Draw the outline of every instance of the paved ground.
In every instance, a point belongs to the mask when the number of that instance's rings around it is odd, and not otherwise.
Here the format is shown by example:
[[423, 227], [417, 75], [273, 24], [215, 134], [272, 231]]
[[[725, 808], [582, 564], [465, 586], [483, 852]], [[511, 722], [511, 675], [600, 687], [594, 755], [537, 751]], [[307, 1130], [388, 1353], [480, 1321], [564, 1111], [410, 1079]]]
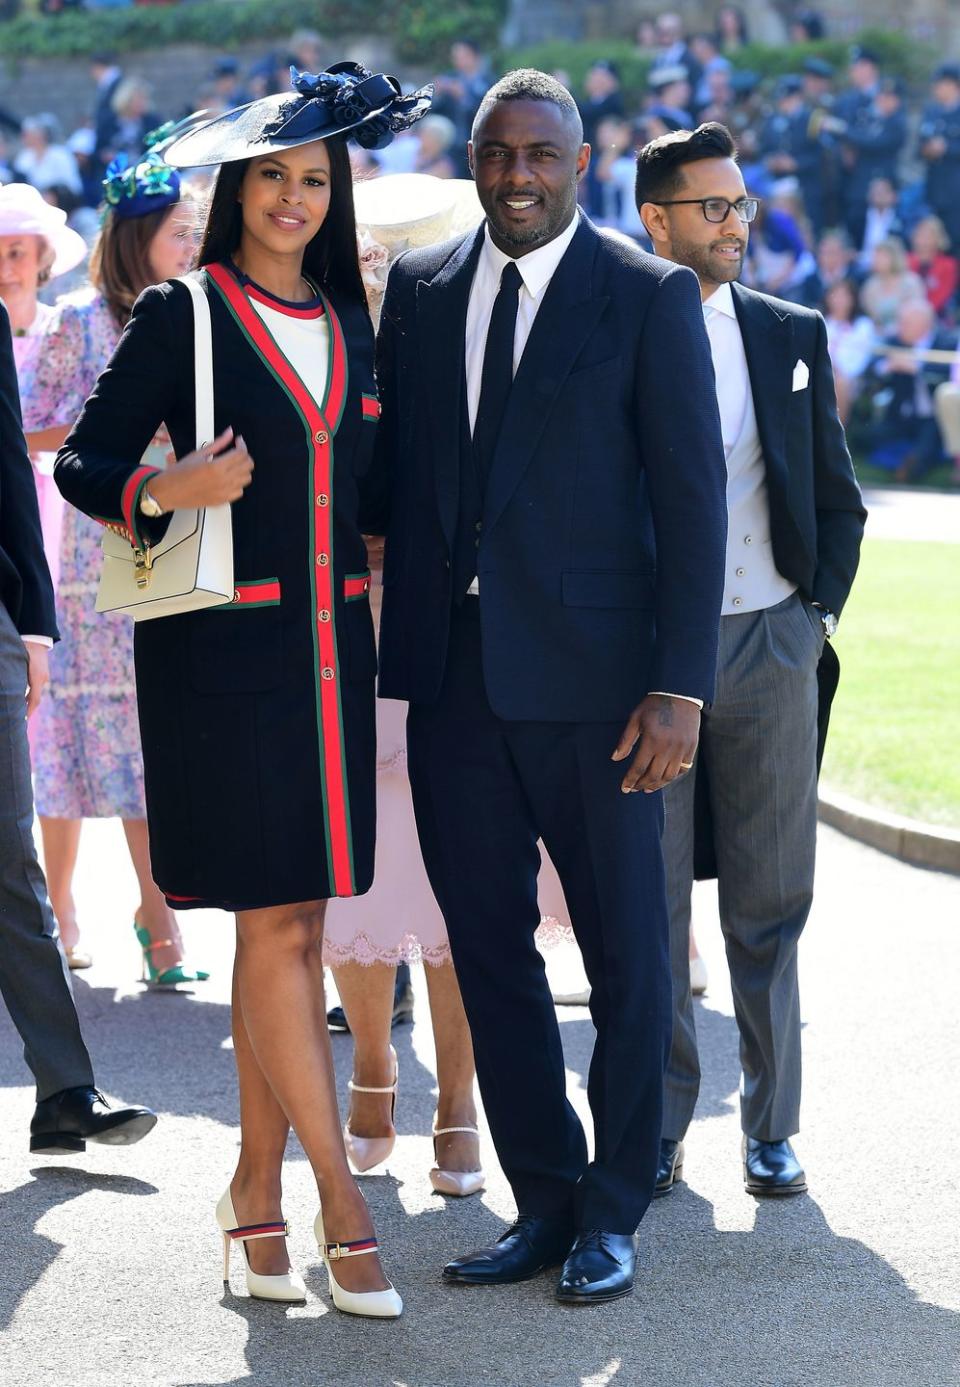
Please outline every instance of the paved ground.
[[[462, 1204], [432, 1196], [427, 1179], [433, 1074], [430, 1034], [421, 994], [416, 1027], [399, 1031], [401, 1136], [387, 1173], [364, 1180], [391, 1272], [405, 1297], [407, 1312], [399, 1324], [358, 1322], [332, 1312], [310, 1234], [316, 1202], [302, 1154], [291, 1148], [284, 1196], [294, 1254], [311, 1291], [307, 1306], [288, 1311], [222, 1292], [213, 1205], [230, 1172], [238, 1134], [227, 1003], [230, 942], [227, 917], [187, 918], [190, 944], [216, 971], [202, 997], [146, 995], [134, 982], [136, 961], [129, 921], [134, 892], [114, 824], [92, 824], [86, 829], [79, 897], [96, 968], [77, 979], [78, 999], [102, 1083], [121, 1098], [151, 1102], [163, 1115], [152, 1137], [128, 1152], [91, 1148], [83, 1158], [31, 1158], [25, 1137], [32, 1104], [14, 1033], [0, 1016], [0, 1079], [4, 1119], [0, 1153], [0, 1378], [5, 1387], [254, 1384], [266, 1387], [603, 1387], [949, 1387], [960, 1370], [960, 1220], [957, 981], [960, 958], [960, 880], [910, 869], [823, 829], [818, 903], [803, 945], [806, 1093], [801, 1151], [812, 1194], [780, 1205], [757, 1204], [742, 1193], [738, 1165], [737, 1046], [710, 890], [698, 902], [699, 933], [713, 982], [698, 1015], [706, 1070], [700, 1111], [688, 1143], [685, 1187], [652, 1209], [640, 1232], [641, 1267], [636, 1297], [604, 1309], [572, 1311], [555, 1306], [548, 1278], [500, 1291], [445, 1290], [437, 1277], [442, 1260], [498, 1233], [512, 1209], [488, 1146], [489, 1191]], [[581, 1109], [592, 1032], [585, 1009], [564, 1009], [561, 1015], [572, 1097]], [[341, 1093], [350, 1071], [350, 1041], [334, 1042]]]
[[951, 492], [913, 491], [896, 488], [867, 488], [863, 495], [869, 512], [866, 532], [867, 538], [880, 539], [947, 541], [960, 544], [960, 494]]

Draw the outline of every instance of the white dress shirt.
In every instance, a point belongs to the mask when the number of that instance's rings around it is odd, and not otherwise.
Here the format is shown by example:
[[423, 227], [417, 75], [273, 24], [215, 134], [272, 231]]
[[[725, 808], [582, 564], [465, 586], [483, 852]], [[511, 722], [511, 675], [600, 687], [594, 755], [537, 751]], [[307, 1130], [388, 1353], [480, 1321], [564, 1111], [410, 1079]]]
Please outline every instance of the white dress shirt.
[[797, 587], [778, 572], [773, 559], [766, 475], [745, 351], [730, 284], [721, 285], [702, 306], [711, 349], [727, 471], [728, 530], [722, 615], [737, 615], [772, 607], [794, 592]]
[[[472, 436], [478, 410], [481, 388], [483, 363], [489, 325], [503, 270], [512, 258], [497, 248], [491, 239], [489, 225], [485, 225], [483, 244], [471, 287], [466, 320], [465, 345], [465, 364], [469, 423]], [[579, 218], [576, 212], [568, 227], [550, 242], [513, 260], [524, 282], [520, 291], [514, 343], [513, 371], [515, 375], [537, 314], [552, 277], [579, 227]]]
[[[465, 368], [469, 425], [472, 436], [479, 406], [484, 355], [490, 322], [504, 267], [512, 259], [493, 244], [488, 223], [484, 231], [484, 240], [469, 296], [465, 334]], [[513, 260], [522, 277], [514, 342], [513, 374], [516, 373], [536, 317], [552, 278], [579, 227], [579, 214], [575, 213], [568, 227], [550, 242]], [[470, 595], [479, 596], [479, 580], [475, 577], [468, 590]], [[677, 697], [702, 707], [702, 701], [682, 695], [664, 695]]]

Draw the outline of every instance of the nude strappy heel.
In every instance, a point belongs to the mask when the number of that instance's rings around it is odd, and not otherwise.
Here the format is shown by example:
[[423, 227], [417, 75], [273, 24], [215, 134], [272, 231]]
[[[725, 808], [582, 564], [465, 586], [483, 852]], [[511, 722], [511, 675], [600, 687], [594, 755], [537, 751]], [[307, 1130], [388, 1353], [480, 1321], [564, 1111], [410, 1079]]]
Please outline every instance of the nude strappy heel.
[[287, 1237], [290, 1228], [286, 1222], [274, 1222], [245, 1226], [239, 1226], [232, 1202], [231, 1192], [228, 1187], [217, 1205], [216, 1218], [223, 1236], [223, 1282], [229, 1284], [230, 1257], [233, 1243], [239, 1242], [243, 1256], [247, 1291], [252, 1298], [289, 1303], [303, 1303], [306, 1298], [306, 1289], [302, 1277], [293, 1270], [277, 1275], [265, 1275], [254, 1272], [250, 1266], [245, 1247], [245, 1242], [271, 1237]]
[[[396, 1130], [383, 1137], [362, 1137], [351, 1132], [348, 1121], [343, 1128], [343, 1141], [348, 1158], [356, 1173], [365, 1173], [386, 1161], [394, 1149], [396, 1138]], [[352, 1078], [348, 1081], [348, 1087], [351, 1092], [392, 1095], [391, 1112], [391, 1125], [394, 1123], [399, 1077], [398, 1069], [393, 1084], [386, 1087], [368, 1087], [355, 1084]]]
[[[432, 1186], [436, 1192], [455, 1197], [466, 1197], [482, 1191], [485, 1186], [485, 1172], [481, 1169], [466, 1172], [458, 1171], [448, 1171], [435, 1166], [429, 1173]], [[434, 1128], [433, 1135], [435, 1159], [436, 1157], [436, 1140], [438, 1136], [455, 1133], [468, 1133], [480, 1135], [476, 1126], [454, 1126], [442, 1128]]]

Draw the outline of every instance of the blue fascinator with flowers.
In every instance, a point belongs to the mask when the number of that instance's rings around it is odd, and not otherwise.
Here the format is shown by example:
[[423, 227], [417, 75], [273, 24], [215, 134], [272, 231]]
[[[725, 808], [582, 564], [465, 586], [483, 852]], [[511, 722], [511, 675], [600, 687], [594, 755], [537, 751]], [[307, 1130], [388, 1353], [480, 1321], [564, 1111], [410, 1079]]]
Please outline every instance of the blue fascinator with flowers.
[[251, 158], [344, 134], [368, 150], [382, 149], [429, 111], [433, 94], [432, 84], [405, 96], [396, 77], [373, 73], [356, 62], [340, 62], [318, 75], [291, 69], [292, 92], [266, 97], [199, 124], [172, 142], [165, 152], [165, 161], [178, 167], [202, 167]]
[[103, 182], [105, 211], [122, 220], [137, 218], [166, 208], [180, 201], [181, 181], [178, 172], [165, 160], [164, 151], [172, 142], [196, 121], [196, 116], [183, 121], [167, 123], [146, 135], [144, 156], [132, 163], [126, 154], [120, 154], [107, 166]]

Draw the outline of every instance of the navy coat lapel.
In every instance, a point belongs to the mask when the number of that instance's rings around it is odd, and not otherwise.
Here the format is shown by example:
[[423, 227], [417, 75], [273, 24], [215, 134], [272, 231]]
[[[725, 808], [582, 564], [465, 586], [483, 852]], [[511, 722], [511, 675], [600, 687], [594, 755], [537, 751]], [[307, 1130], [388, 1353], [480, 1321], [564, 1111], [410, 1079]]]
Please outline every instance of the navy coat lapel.
[[522, 356], [503, 421], [498, 446], [492, 463], [484, 506], [484, 527], [489, 531], [507, 505], [534, 454], [551, 407], [582, 350], [594, 330], [610, 299], [605, 296], [588, 296], [600, 233], [584, 219], [548, 285]]
[[745, 352], [762, 452], [768, 468], [786, 469], [785, 437], [795, 361], [792, 318], [779, 313], [773, 303], [733, 282], [731, 287]]
[[417, 308], [424, 359], [424, 378], [428, 383], [435, 460], [434, 477], [441, 524], [449, 544], [453, 546], [459, 499], [459, 466], [462, 417], [466, 317], [470, 291], [483, 242], [483, 225], [474, 234], [466, 236], [432, 281], [420, 281], [417, 286]]

